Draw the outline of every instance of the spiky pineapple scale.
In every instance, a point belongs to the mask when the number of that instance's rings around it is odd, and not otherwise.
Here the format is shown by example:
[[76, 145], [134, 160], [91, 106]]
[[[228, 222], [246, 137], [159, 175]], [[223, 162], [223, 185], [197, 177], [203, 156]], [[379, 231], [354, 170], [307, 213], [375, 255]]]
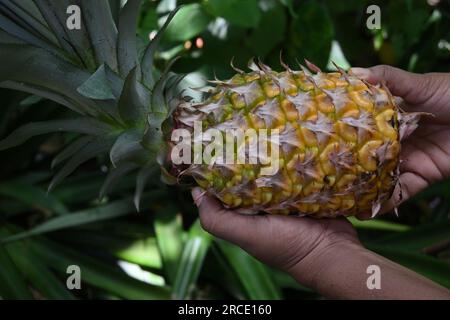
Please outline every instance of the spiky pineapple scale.
[[352, 214], [365, 211], [371, 211], [389, 196], [395, 183], [395, 170], [398, 164], [399, 145], [397, 111], [395, 104], [385, 89], [368, 85], [356, 77], [337, 72], [310, 74], [306, 71], [293, 71], [275, 72], [262, 65], [261, 69], [235, 75], [231, 80], [219, 83], [207, 100], [201, 104], [180, 106], [177, 115], [179, 122], [192, 130], [194, 121], [202, 121], [203, 128], [217, 128], [225, 134], [226, 129], [278, 129], [280, 141], [280, 169], [274, 176], [264, 176], [260, 174], [261, 164], [205, 165], [193, 165], [182, 173], [192, 175], [200, 186], [221, 200], [226, 206], [248, 212], [264, 211], [277, 214], [302, 213], [320, 217]]

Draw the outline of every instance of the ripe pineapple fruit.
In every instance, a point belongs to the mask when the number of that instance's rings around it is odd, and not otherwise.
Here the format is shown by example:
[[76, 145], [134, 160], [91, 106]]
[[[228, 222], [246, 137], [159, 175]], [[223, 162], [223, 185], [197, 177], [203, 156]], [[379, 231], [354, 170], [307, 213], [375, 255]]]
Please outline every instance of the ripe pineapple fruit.
[[237, 73], [230, 81], [218, 82], [209, 99], [199, 104], [180, 105], [176, 116], [181, 125], [193, 131], [194, 121], [201, 121], [204, 128], [214, 128], [224, 131], [228, 129], [279, 129], [280, 154], [279, 169], [273, 176], [260, 175], [261, 165], [247, 164], [194, 164], [181, 173], [192, 175], [200, 186], [218, 198], [228, 207], [251, 213], [262, 211], [279, 214], [300, 213], [322, 217], [355, 214], [362, 211], [377, 211], [380, 204], [389, 197], [395, 184], [400, 146], [398, 111], [394, 101], [386, 88], [372, 86], [338, 68], [339, 72], [324, 73], [308, 61], [307, 65], [315, 74], [305, 68], [301, 71], [293, 71], [283, 63], [286, 71], [277, 73], [261, 63], [252, 63], [250, 74], [237, 69]]
[[[175, 89], [183, 77], [170, 73], [170, 65], [159, 75], [153, 66], [154, 54], [164, 30], [176, 12], [172, 12], [164, 26], [150, 44], [140, 50], [135, 36], [140, 0], [129, 0], [123, 8], [114, 8], [108, 0], [78, 0], [84, 18], [82, 30], [72, 31], [65, 29], [66, 8], [74, 1], [51, 1], [39, 0], [23, 2], [18, 0], [0, 3], [0, 86], [32, 93], [53, 100], [78, 113], [78, 117], [25, 125], [0, 142], [0, 150], [18, 145], [34, 135], [63, 131], [79, 133], [80, 137], [65, 148], [54, 160], [53, 167], [61, 167], [50, 184], [51, 189], [84, 162], [108, 151], [113, 167], [101, 191], [102, 196], [118, 178], [137, 170], [135, 203], [138, 208], [143, 187], [156, 167], [160, 167], [165, 181], [174, 182], [190, 176], [209, 193], [221, 200], [227, 207], [250, 213], [264, 212], [281, 214], [298, 213], [321, 217], [349, 215], [368, 210], [376, 213], [382, 201], [388, 198], [396, 181], [401, 126], [414, 120], [400, 114], [388, 90], [370, 85], [344, 72], [324, 73], [312, 64], [308, 65], [311, 70], [293, 71], [284, 65], [286, 71], [277, 73], [260, 63], [252, 63], [249, 74], [237, 69], [237, 73], [230, 81], [216, 82], [216, 87], [202, 103], [191, 103], [188, 98], [180, 98]], [[200, 164], [177, 166], [170, 163], [170, 134], [175, 127], [193, 130], [194, 121], [199, 121], [203, 128], [215, 128], [223, 131], [230, 128], [279, 129], [280, 143], [279, 170], [272, 176], [261, 176], [261, 164], [210, 165]]]

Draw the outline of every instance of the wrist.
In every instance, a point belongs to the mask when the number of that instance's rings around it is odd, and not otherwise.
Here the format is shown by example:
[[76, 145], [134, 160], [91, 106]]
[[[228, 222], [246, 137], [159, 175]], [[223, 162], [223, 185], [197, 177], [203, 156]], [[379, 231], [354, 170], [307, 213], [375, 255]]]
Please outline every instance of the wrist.
[[362, 246], [359, 241], [345, 239], [332, 242], [321, 243], [300, 261], [288, 270], [289, 274], [300, 283], [307, 286], [313, 290], [320, 291], [320, 285], [324, 277], [330, 277], [339, 276], [341, 266], [353, 263], [351, 261], [362, 254], [371, 254], [371, 252]]

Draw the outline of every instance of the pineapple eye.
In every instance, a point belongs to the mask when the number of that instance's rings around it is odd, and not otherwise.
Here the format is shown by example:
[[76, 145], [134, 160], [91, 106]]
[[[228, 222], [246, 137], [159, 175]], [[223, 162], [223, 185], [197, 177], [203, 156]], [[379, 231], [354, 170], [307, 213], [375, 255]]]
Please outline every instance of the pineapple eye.
[[396, 127], [396, 121], [394, 117], [392, 117], [389, 121], [389, 123], [393, 129], [394, 128]]

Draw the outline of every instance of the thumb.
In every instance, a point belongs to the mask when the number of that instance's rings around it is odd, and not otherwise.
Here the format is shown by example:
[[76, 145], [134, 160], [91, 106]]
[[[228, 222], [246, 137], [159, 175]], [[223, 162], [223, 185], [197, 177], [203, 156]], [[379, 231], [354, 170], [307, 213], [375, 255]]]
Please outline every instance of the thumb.
[[350, 73], [367, 81], [373, 84], [384, 83], [389, 89], [393, 95], [401, 97], [405, 100], [414, 102], [419, 94], [425, 87], [427, 83], [423, 75], [409, 72], [393, 67], [386, 65], [380, 65], [369, 68], [351, 68]]
[[199, 216], [202, 227], [208, 232], [222, 239], [230, 241], [234, 243], [240, 243], [249, 237], [249, 232], [255, 225], [256, 216], [250, 216], [242, 215], [226, 209], [214, 198], [207, 195], [205, 191], [199, 188], [194, 188], [192, 191], [192, 196], [199, 210]]

